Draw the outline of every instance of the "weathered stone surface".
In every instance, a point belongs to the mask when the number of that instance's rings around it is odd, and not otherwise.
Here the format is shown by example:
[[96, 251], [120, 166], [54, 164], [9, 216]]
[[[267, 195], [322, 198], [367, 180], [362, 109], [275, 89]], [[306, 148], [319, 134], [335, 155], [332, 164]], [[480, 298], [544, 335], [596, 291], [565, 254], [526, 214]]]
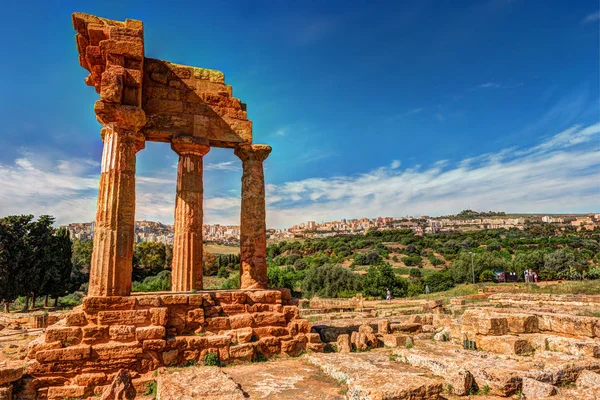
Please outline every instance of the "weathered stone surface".
[[101, 400], [134, 400], [136, 396], [135, 388], [132, 383], [132, 379], [130, 373], [126, 370], [122, 369], [118, 371], [118, 372], [110, 385], [103, 391], [102, 395]]
[[18, 380], [23, 376], [24, 370], [22, 363], [11, 363], [4, 366], [0, 366], [0, 385], [4, 385]]
[[382, 341], [384, 346], [393, 348], [398, 347], [404, 347], [409, 344], [413, 345], [413, 340], [411, 336], [399, 334], [387, 334], [382, 336]]
[[347, 397], [359, 399], [438, 399], [443, 389], [442, 380], [438, 378], [432, 378], [424, 376], [423, 371], [409, 366], [403, 368], [400, 363], [391, 364], [387, 354], [368, 352], [357, 354], [323, 353], [313, 353], [305, 356], [308, 361], [323, 370], [326, 374], [339, 381], [347, 381], [348, 388]]
[[84, 360], [90, 358], [91, 354], [91, 346], [87, 345], [78, 345], [65, 348], [55, 349], [50, 350], [40, 351], [36, 353], [36, 360], [42, 363], [56, 362], [73, 361], [77, 361]]
[[98, 323], [101, 325], [134, 325], [136, 326], [147, 325], [151, 323], [151, 312], [148, 310], [127, 310], [125, 311], [102, 311], [98, 312]]
[[390, 321], [385, 319], [383, 320], [378, 321], [378, 328], [377, 332], [380, 334], [388, 334], [390, 327], [389, 329]]
[[199, 399], [215, 399], [241, 400], [245, 399], [243, 392], [239, 389], [237, 384], [230, 378], [218, 367], [194, 367], [184, 369], [166, 372], [159, 375], [157, 379], [157, 397], [162, 400]]
[[520, 338], [519, 336], [506, 335], [502, 336], [482, 336], [478, 337], [476, 344], [479, 349], [486, 351], [503, 354], [528, 355], [533, 352], [533, 348], [531, 344], [528, 340]]
[[135, 336], [138, 341], [150, 340], [155, 339], [161, 339], [165, 337], [166, 333], [166, 329], [162, 326], [151, 326], [147, 327], [140, 327], [135, 330]]
[[69, 399], [82, 398], [85, 394], [85, 386], [56, 386], [48, 388], [48, 399]]
[[546, 397], [552, 396], [558, 393], [558, 389], [554, 386], [548, 383], [541, 382], [530, 378], [524, 377], [522, 381], [522, 393], [526, 399], [538, 399]]
[[81, 328], [77, 327], [68, 327], [56, 325], [48, 327], [46, 330], [45, 339], [46, 343], [53, 342], [60, 342], [63, 346], [67, 346], [79, 344], [82, 339], [82, 332]]
[[265, 191], [263, 162], [271, 152], [271, 147], [264, 145], [247, 145], [237, 146], [234, 153], [242, 160], [243, 170], [241, 195], [242, 199], [241, 208], [240, 246], [241, 266], [240, 278], [241, 280], [240, 289], [267, 289], [266, 242], [265, 201]]
[[136, 327], [131, 325], [111, 325], [109, 328], [109, 334], [110, 340], [119, 341], [123, 341], [127, 342], [135, 340], [136, 335]]
[[596, 389], [600, 389], [600, 373], [593, 372], [588, 370], [583, 370], [579, 375], [577, 379], [576, 384], [578, 388]]

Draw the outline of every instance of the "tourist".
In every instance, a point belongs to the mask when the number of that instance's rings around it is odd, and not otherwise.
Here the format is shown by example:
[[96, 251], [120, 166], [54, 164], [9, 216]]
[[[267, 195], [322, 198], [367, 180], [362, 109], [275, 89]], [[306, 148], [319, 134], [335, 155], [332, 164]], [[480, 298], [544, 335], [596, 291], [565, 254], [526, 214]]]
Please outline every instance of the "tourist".
[[539, 282], [538, 281], [538, 276], [536, 272], [533, 272], [533, 278], [535, 283]]
[[386, 290], [386, 299], [389, 303], [391, 300], [391, 293], [388, 287]]
[[425, 285], [425, 294], [429, 294], [429, 285]]

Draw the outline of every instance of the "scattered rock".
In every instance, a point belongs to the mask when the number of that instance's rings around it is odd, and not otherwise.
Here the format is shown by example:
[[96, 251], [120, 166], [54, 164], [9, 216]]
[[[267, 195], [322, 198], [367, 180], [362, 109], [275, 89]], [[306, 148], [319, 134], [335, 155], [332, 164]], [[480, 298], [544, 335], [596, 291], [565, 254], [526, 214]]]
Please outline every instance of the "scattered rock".
[[578, 388], [600, 389], [600, 374], [587, 370], [582, 371], [577, 379], [576, 384]]
[[558, 394], [558, 389], [551, 384], [538, 381], [530, 378], [524, 377], [522, 381], [522, 393], [526, 399], [537, 399], [552, 396]]
[[134, 400], [136, 396], [135, 388], [133, 386], [130, 373], [126, 370], [122, 369], [117, 373], [112, 383], [106, 388], [102, 394], [101, 400]]

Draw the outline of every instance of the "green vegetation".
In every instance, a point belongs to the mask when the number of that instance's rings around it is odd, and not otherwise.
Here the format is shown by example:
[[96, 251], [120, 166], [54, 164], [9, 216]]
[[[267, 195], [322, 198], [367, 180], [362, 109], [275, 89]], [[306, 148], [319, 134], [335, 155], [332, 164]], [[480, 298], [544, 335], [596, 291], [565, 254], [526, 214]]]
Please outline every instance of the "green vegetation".
[[45, 296], [44, 304], [47, 305], [49, 296], [53, 298], [56, 307], [58, 304], [58, 298], [72, 292], [82, 283], [77, 281], [81, 274], [75, 269], [71, 260], [72, 254], [72, 244], [67, 230], [53, 228], [54, 218], [47, 215], [40, 216], [36, 222], [31, 214], [30, 215], [10, 216], [0, 219], [0, 300], [4, 305], [4, 311], [9, 312], [9, 304], [20, 296], [24, 296], [23, 309], [27, 310], [29, 306], [29, 299], [35, 307], [37, 297]]
[[204, 361], [203, 359], [204, 366], [220, 366], [220, 360], [218, 354], [213, 352], [212, 352], [205, 354]]
[[156, 381], [151, 381], [146, 384], [144, 395], [149, 396], [156, 396], [157, 389], [157, 385]]

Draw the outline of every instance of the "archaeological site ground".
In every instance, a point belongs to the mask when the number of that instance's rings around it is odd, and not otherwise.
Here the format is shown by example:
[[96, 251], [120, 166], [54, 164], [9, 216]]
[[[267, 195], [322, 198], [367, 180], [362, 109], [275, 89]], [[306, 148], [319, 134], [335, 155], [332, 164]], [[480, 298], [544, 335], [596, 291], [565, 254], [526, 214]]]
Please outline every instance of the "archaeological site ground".
[[[81, 305], [69, 310], [0, 316], [0, 400], [71, 399], [370, 399], [374, 400], [483, 399], [547, 399], [600, 400], [600, 294], [537, 294], [527, 290], [525, 284], [481, 284], [477, 293], [440, 292], [413, 299], [371, 300], [359, 294], [349, 299], [294, 299], [289, 289], [270, 288], [267, 276], [267, 253], [264, 163], [272, 147], [254, 143], [245, 104], [236, 98], [219, 71], [187, 66], [145, 57], [144, 27], [140, 20], [115, 21], [77, 12], [72, 17], [80, 65], [90, 73], [85, 82], [100, 95], [93, 108], [100, 123], [103, 149], [89, 290]], [[179, 155], [178, 166], [171, 292], [132, 293], [132, 253], [134, 237], [136, 154], [148, 141], [163, 142]], [[240, 290], [205, 290], [203, 283], [203, 157], [214, 147], [231, 149], [242, 162], [240, 242]]]

